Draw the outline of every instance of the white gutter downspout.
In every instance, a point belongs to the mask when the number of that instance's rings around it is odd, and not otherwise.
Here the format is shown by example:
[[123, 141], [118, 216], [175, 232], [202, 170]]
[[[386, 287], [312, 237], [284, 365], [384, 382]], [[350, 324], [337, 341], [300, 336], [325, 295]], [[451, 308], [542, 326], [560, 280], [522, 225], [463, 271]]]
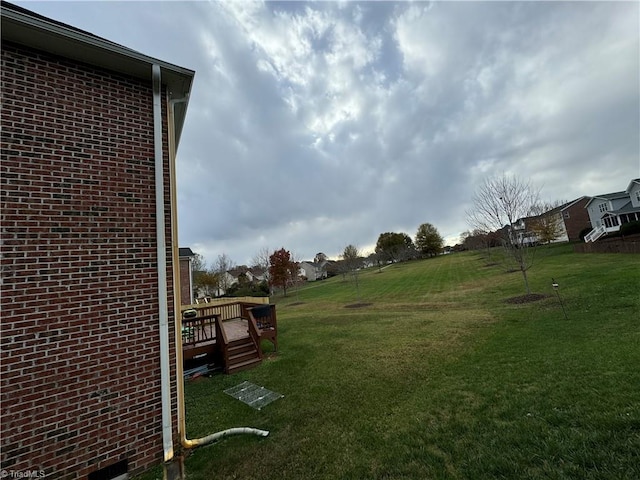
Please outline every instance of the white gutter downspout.
[[164, 458], [165, 463], [173, 458], [172, 420], [171, 409], [171, 394], [169, 348], [169, 323], [166, 252], [165, 221], [165, 197], [164, 192], [162, 123], [161, 80], [161, 69], [159, 65], [153, 63], [152, 67], [153, 89], [154, 154], [155, 158], [156, 223], [157, 249], [158, 292], [159, 316], [161, 390], [162, 412], [162, 431]]

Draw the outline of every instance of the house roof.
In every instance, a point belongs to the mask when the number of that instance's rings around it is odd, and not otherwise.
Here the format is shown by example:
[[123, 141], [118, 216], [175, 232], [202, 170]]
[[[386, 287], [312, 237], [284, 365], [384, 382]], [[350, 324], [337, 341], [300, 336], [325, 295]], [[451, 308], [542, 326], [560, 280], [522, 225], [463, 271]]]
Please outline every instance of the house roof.
[[175, 143], [177, 149], [185, 118], [189, 96], [195, 72], [151, 57], [61, 22], [43, 16], [21, 7], [14, 5], [3, 0], [1, 4], [1, 33], [3, 42], [8, 41], [98, 67], [152, 82], [152, 65], [160, 66], [162, 84], [166, 85], [171, 100], [183, 99], [186, 101], [174, 103]]
[[622, 192], [618, 192], [602, 194], [591, 197], [589, 201], [585, 206], [585, 208], [589, 206], [593, 201], [597, 199], [604, 200], [612, 200], [614, 199], [628, 197], [628, 192], [624, 191], [620, 191]]
[[634, 183], [640, 184], [640, 178], [636, 179], [631, 180], [631, 181], [626, 189], [626, 192], [629, 194], [632, 188]]
[[561, 211], [565, 210], [565, 209], [569, 208], [579, 202], [588, 197], [584, 196], [582, 196], [578, 198], [565, 204], [560, 206], [559, 209]]
[[179, 257], [191, 257], [195, 256], [195, 253], [188, 247], [180, 247], [179, 250]]
[[608, 215], [617, 216], [623, 214], [633, 213], [636, 212], [640, 212], [640, 207], [634, 207], [631, 201], [629, 201], [624, 205], [620, 208], [616, 210], [610, 211], [605, 212], [602, 216], [602, 218], [603, 218]]

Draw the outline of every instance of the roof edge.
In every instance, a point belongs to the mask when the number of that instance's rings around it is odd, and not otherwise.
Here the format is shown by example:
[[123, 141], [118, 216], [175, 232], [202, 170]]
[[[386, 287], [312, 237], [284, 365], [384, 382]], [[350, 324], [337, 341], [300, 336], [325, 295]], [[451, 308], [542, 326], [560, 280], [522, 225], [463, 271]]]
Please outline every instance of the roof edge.
[[170, 99], [185, 99], [184, 103], [176, 105], [175, 124], [175, 143], [177, 147], [185, 118], [188, 99], [190, 94], [195, 71], [154, 58], [77, 28], [43, 16], [3, 0], [1, 4], [1, 30], [2, 42], [7, 41], [111, 71], [152, 82], [152, 65], [159, 65], [161, 70], [161, 81], [167, 88]]

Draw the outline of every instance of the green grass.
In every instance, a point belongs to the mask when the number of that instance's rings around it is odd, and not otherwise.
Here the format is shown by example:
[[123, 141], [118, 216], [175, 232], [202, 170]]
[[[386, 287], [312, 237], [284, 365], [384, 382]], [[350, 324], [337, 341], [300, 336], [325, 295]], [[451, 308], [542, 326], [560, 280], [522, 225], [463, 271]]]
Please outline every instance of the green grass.
[[[188, 436], [194, 438], [235, 426], [253, 426], [271, 431], [270, 437], [236, 436], [192, 451], [186, 460], [187, 478], [288, 479], [413, 479], [436, 478], [468, 479], [499, 478], [640, 479], [640, 255], [574, 254], [569, 245], [545, 248], [529, 274], [532, 291], [549, 297], [530, 304], [508, 304], [503, 300], [525, 293], [521, 275], [490, 265], [476, 253], [461, 253], [365, 271], [360, 274], [361, 300], [372, 305], [360, 308], [344, 308], [357, 302], [355, 286], [339, 277], [310, 285], [277, 300], [280, 351], [255, 369], [230, 376], [218, 376], [186, 383]], [[222, 390], [248, 379], [286, 396], [258, 412], [224, 394]], [[569, 318], [565, 320], [550, 280], [555, 277]]]

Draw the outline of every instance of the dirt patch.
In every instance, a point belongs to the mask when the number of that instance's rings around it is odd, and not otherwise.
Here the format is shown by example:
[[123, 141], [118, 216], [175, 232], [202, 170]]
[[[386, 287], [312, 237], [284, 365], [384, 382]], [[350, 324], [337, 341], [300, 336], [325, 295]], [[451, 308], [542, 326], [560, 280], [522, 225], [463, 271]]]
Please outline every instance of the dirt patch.
[[302, 305], [306, 302], [296, 302], [292, 303], [287, 305], [288, 306], [297, 306]]
[[548, 297], [548, 295], [542, 294], [537, 294], [533, 293], [535, 294], [530, 294], [519, 296], [509, 298], [505, 300], [505, 303], [514, 304], [522, 304], [534, 302], [541, 300]]
[[346, 305], [345, 304], [345, 308], [361, 308], [366, 307], [372, 305], [372, 303], [365, 303], [362, 302], [358, 303]]

